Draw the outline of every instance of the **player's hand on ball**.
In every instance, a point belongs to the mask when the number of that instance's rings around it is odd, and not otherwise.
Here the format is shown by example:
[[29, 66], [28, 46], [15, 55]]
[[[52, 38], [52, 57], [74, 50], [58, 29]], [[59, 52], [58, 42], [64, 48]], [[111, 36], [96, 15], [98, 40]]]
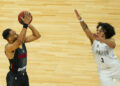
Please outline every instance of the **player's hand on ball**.
[[31, 14], [28, 12], [23, 13], [25, 14], [24, 18], [22, 17], [20, 17], [24, 23], [25, 24], [29, 24], [29, 23], [31, 20]]
[[77, 10], [75, 9], [74, 11], [79, 21], [80, 20], [83, 18], [79, 15], [79, 14]]

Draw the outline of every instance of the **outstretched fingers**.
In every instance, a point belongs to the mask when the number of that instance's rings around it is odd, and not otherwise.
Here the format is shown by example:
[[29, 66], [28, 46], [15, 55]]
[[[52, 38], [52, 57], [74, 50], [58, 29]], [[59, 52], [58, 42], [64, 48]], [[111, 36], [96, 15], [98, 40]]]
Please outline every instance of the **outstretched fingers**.
[[76, 9], [74, 11], [78, 19], [81, 19], [81, 17]]

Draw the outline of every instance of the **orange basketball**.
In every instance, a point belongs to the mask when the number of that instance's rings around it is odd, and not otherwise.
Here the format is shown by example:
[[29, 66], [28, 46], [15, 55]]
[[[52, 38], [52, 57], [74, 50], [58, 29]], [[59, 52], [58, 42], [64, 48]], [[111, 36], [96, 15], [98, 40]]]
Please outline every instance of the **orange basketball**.
[[[20, 12], [18, 16], [18, 20], [20, 24], [23, 24], [23, 22], [21, 18], [19, 17], [23, 17], [24, 19], [25, 15], [24, 17], [24, 12], [25, 12], [27, 11], [24, 11]], [[29, 11], [31, 18], [31, 19], [29, 23], [29, 25], [32, 21], [32, 16], [30, 12]]]

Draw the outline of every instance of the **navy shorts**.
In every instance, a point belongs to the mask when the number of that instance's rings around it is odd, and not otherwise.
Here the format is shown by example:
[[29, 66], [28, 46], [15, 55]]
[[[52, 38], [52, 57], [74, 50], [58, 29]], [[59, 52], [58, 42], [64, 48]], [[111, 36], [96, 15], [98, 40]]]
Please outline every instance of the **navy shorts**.
[[25, 73], [15, 74], [11, 73], [13, 72], [8, 72], [6, 79], [7, 85], [8, 86], [29, 86], [29, 81], [28, 76], [26, 72]]

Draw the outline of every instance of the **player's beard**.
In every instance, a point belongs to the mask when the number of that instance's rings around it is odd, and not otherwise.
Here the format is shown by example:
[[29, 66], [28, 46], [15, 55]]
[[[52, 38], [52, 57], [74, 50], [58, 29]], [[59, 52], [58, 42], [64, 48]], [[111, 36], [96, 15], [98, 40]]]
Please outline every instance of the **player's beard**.
[[14, 42], [17, 40], [18, 36], [18, 35], [17, 33], [13, 41]]

